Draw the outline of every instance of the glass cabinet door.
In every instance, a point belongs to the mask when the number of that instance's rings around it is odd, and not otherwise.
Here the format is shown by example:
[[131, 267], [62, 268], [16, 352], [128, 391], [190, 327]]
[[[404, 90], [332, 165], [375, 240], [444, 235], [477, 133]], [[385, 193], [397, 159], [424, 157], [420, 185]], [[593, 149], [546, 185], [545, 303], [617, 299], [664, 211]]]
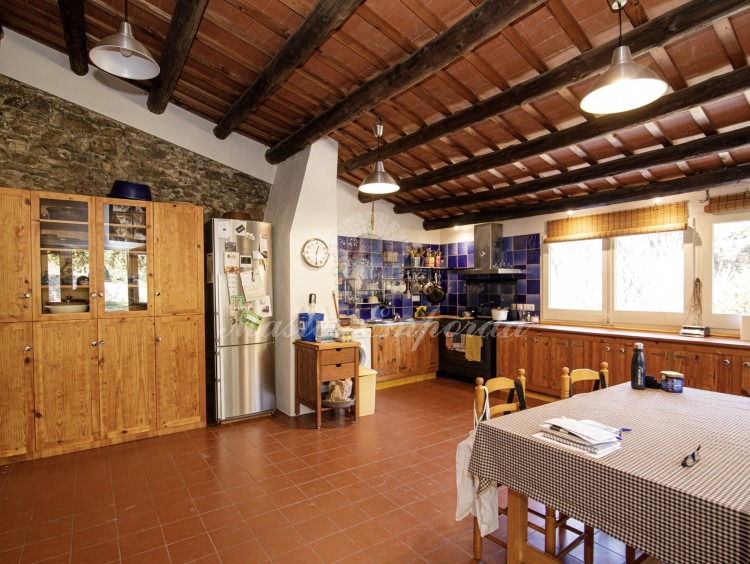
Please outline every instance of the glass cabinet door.
[[89, 219], [93, 220], [89, 198], [56, 196], [45, 193], [34, 197], [35, 209], [34, 214], [39, 220], [38, 246], [39, 254], [34, 257], [35, 266], [34, 270], [39, 279], [41, 291], [37, 295], [38, 303], [34, 306], [35, 318], [52, 319], [57, 316], [75, 314], [88, 316], [92, 288], [90, 280], [91, 249]]
[[102, 249], [100, 271], [103, 290], [103, 305], [99, 305], [101, 313], [118, 315], [129, 312], [149, 312], [149, 249], [151, 204], [146, 202], [131, 203], [123, 200], [102, 200], [100, 207], [102, 214]]

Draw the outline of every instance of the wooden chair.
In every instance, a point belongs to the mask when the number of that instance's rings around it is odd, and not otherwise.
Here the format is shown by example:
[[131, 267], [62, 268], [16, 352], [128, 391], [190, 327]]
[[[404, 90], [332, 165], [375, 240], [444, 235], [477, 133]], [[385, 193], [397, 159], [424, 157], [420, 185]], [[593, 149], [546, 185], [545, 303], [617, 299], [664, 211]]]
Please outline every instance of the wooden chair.
[[[475, 408], [476, 420], [480, 421], [526, 409], [525, 394], [525, 369], [518, 369], [518, 376], [515, 380], [505, 377], [492, 378], [486, 382], [481, 378], [475, 379]], [[582, 542], [584, 542], [584, 558], [586, 564], [593, 563], [593, 529], [589, 528], [583, 531], [570, 525], [566, 516], [560, 515], [551, 507], [544, 507], [544, 512], [529, 507], [529, 513], [544, 523], [543, 527], [532, 520], [527, 525], [545, 536], [545, 551], [561, 559]], [[479, 561], [482, 557], [482, 539], [484, 538], [507, 549], [507, 543], [492, 533], [482, 537], [476, 517], [473, 523], [473, 551], [475, 560]], [[565, 531], [575, 534], [572, 540], [557, 550], [556, 532], [560, 532], [561, 544]], [[494, 394], [499, 395], [506, 392], [508, 397], [502, 402], [493, 404]], [[499, 514], [507, 516], [507, 508], [499, 505]]]
[[[589, 369], [584, 368], [571, 371], [567, 367], [563, 367], [561, 378], [561, 398], [564, 399], [574, 395], [574, 384], [580, 382], [589, 381], [593, 382], [592, 391], [607, 388], [609, 378], [608, 363], [602, 361], [599, 372]], [[626, 564], [637, 564], [646, 560], [649, 556], [644, 553], [636, 556], [636, 550], [632, 547], [626, 545]], [[585, 528], [590, 528], [586, 525]]]
[[603, 389], [607, 387], [609, 377], [608, 362], [602, 362], [599, 372], [586, 368], [576, 369], [572, 371], [567, 367], [563, 367], [561, 378], [561, 399], [565, 399], [573, 395], [573, 387], [575, 383], [586, 381], [594, 381], [593, 390]]

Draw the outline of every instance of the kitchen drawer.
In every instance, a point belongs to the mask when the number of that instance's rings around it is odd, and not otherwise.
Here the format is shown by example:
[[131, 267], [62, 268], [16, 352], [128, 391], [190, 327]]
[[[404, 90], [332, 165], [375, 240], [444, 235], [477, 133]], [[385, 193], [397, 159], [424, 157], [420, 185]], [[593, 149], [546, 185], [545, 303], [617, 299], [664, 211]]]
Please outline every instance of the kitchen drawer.
[[321, 381], [327, 381], [341, 379], [351, 378], [355, 377], [357, 370], [357, 366], [353, 361], [348, 363], [330, 364], [322, 366], [321, 375]]
[[342, 348], [328, 349], [320, 351], [321, 357], [321, 365], [332, 365], [346, 363], [354, 363], [357, 349], [349, 347], [350, 348]]

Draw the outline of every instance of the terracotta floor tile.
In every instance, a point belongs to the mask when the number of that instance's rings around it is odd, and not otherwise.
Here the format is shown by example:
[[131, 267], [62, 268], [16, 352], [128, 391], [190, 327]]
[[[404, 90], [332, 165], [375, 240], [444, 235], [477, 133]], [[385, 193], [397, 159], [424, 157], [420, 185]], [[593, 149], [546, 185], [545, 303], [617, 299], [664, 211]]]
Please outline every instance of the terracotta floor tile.
[[26, 542], [33, 543], [46, 540], [53, 537], [58, 537], [64, 534], [70, 534], [72, 530], [73, 515], [52, 521], [47, 521], [36, 524], [32, 523], [27, 535]]
[[172, 564], [181, 564], [193, 561], [204, 556], [207, 556], [215, 553], [215, 549], [207, 533], [203, 533], [172, 544], [167, 545], [168, 550]]
[[340, 533], [341, 529], [329, 518], [325, 516], [321, 516], [299, 523], [295, 524], [295, 528], [309, 543], [332, 534]]
[[382, 540], [390, 537], [391, 535], [383, 526], [374, 521], [368, 521], [361, 524], [351, 527], [346, 530], [346, 535], [354, 541], [360, 548], [364, 549], [382, 542]]
[[205, 513], [200, 515], [208, 532], [231, 524], [238, 521], [242, 521], [243, 517], [239, 512], [236, 507], [232, 506]]
[[135, 533], [139, 531], [156, 527], [160, 525], [159, 519], [156, 511], [152, 510], [146, 512], [133, 515], [127, 515], [117, 518], [117, 524], [119, 535], [124, 536]]
[[201, 534], [205, 532], [205, 528], [202, 521], [199, 517], [195, 516], [183, 520], [163, 525], [162, 529], [166, 543], [170, 545], [179, 541]]
[[289, 522], [284, 512], [280, 510], [275, 510], [246, 520], [247, 524], [249, 525], [255, 536], [259, 538], [272, 533], [278, 530], [289, 526]]
[[119, 547], [117, 540], [110, 540], [102, 543], [86, 547], [79, 550], [74, 550], [71, 554], [71, 564], [103, 564], [111, 562], [119, 562], [120, 558]]
[[266, 496], [266, 492], [259, 486], [255, 482], [236, 487], [228, 490], [227, 493], [233, 501], [236, 504], [253, 499]]
[[186, 488], [181, 486], [165, 491], [155, 491], [152, 496], [154, 504], [158, 511], [162, 507], [171, 505], [180, 502], [191, 501], [190, 491]]
[[72, 545], [72, 550], [75, 551], [91, 545], [98, 544], [103, 542], [117, 539], [117, 528], [115, 522], [109, 522], [73, 532]]
[[312, 564], [325, 562], [314, 550], [310, 545], [306, 545], [299, 548], [279, 556], [274, 559], [274, 564]]
[[119, 537], [120, 549], [123, 558], [130, 557], [141, 553], [155, 550], [167, 546], [160, 526], [138, 532], [131, 535], [123, 536]]
[[263, 496], [251, 500], [236, 504], [236, 508], [238, 509], [245, 519], [250, 519], [277, 509], [271, 498], [267, 496]]
[[164, 525], [192, 517], [198, 517], [199, 513], [192, 501], [183, 501], [170, 505], [168, 505], [157, 508], [157, 513], [161, 524]]
[[359, 546], [345, 535], [335, 534], [316, 541], [311, 544], [316, 553], [326, 562], [335, 562], [361, 551]]
[[366, 553], [377, 562], [388, 564], [398, 564], [415, 561], [418, 557], [417, 553], [412, 550], [402, 542], [394, 539], [389, 540], [375, 545], [366, 549]]
[[293, 527], [289, 526], [267, 535], [259, 539], [262, 547], [272, 560], [273, 559], [285, 553], [298, 548], [306, 544], [305, 540]]
[[169, 553], [165, 545], [158, 548], [153, 549], [142, 552], [135, 555], [126, 557], [123, 554], [122, 563], [125, 564], [164, 564], [169, 562]]
[[345, 529], [364, 522], [370, 520], [370, 516], [357, 505], [352, 504], [342, 508], [334, 512], [329, 512], [328, 515], [340, 528]]
[[25, 528], [20, 528], [5, 532], [0, 533], [0, 553], [17, 547], [21, 547], [26, 543], [27, 531]]
[[468, 562], [472, 561], [473, 555], [468, 551], [472, 548], [467, 544], [466, 547], [459, 546], [451, 542], [448, 542], [433, 550], [423, 555], [424, 559], [432, 564], [454, 564], [457, 562]]
[[320, 496], [311, 499], [322, 512], [325, 513], [334, 512], [341, 508], [351, 504], [351, 500], [343, 494], [334, 490], [333, 492]]
[[46, 506], [36, 507], [32, 519], [32, 525], [45, 522], [58, 520], [64, 518], [72, 516], [74, 513], [74, 502], [70, 502], [51, 506]]
[[24, 548], [21, 560], [22, 564], [41, 561], [50, 558], [71, 553], [70, 552], [71, 535], [68, 534], [32, 543], [27, 543]]
[[217, 551], [221, 552], [237, 545], [247, 542], [256, 538], [250, 527], [244, 522], [240, 521], [221, 528], [210, 531], [209, 535]]
[[155, 507], [153, 500], [149, 492], [148, 495], [135, 498], [129, 498], [115, 505], [115, 511], [118, 517], [118, 518], [148, 512], [154, 511]]
[[190, 487], [190, 494], [193, 499], [224, 492], [225, 490], [221, 482], [214, 477], [210, 478], [210, 479], [194, 484]]
[[304, 487], [300, 488], [296, 486], [292, 486], [292, 487], [277, 491], [269, 495], [276, 506], [281, 509], [299, 502], [302, 500], [306, 500], [309, 498], [304, 491]]
[[0, 550], [0, 564], [18, 564], [21, 559], [24, 546], [19, 546], [13, 549], [5, 550]]
[[116, 523], [115, 511], [114, 506], [108, 506], [91, 511], [80, 513], [76, 512], [73, 521], [73, 530], [75, 531], [110, 522], [112, 523]]
[[309, 500], [301, 501], [283, 508], [284, 515], [292, 525], [322, 515], [322, 513], [315, 503]]
[[270, 558], [263, 548], [258, 540], [252, 540], [242, 544], [220, 552], [219, 554], [222, 564], [245, 564], [252, 563], [271, 562]]
[[400, 507], [401, 504], [390, 499], [387, 492], [384, 494], [379, 494], [358, 502], [357, 505], [363, 508], [368, 515], [372, 517], [376, 517], [390, 512]]
[[193, 502], [200, 513], [209, 512], [229, 506], [234, 505], [234, 503], [230, 497], [224, 492], [219, 492], [203, 497], [193, 497]]

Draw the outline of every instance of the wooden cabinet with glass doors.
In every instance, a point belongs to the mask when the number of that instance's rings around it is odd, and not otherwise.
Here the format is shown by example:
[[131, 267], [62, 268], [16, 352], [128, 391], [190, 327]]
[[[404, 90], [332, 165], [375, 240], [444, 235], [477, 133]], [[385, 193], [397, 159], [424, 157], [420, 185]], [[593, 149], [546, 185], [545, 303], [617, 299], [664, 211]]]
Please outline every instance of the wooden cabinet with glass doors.
[[[202, 208], [188, 204], [162, 203], [0, 188], [0, 210], [5, 221], [0, 226], [0, 264], [4, 277], [0, 289], [0, 351], [8, 362], [0, 372], [1, 405], [0, 424], [0, 463], [48, 456], [205, 425], [203, 310]], [[155, 248], [154, 232], [159, 232], [162, 249]], [[169, 316], [173, 323], [160, 322], [159, 315]], [[155, 296], [165, 297], [158, 308]]]

